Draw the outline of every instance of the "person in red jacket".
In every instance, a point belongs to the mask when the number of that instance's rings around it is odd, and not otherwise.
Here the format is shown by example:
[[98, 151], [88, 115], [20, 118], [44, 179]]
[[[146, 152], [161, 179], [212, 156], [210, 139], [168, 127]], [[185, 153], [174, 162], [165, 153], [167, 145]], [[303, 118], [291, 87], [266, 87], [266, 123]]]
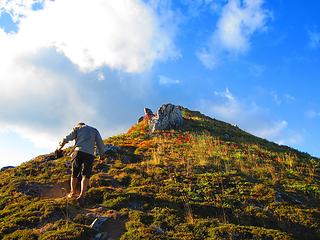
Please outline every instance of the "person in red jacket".
[[82, 198], [86, 194], [90, 177], [92, 173], [92, 169], [94, 158], [94, 150], [95, 144], [99, 151], [100, 157], [100, 161], [105, 159], [105, 147], [99, 131], [96, 129], [83, 123], [78, 123], [72, 130], [59, 144], [58, 150], [62, 150], [65, 144], [70, 141], [75, 140], [74, 151], [72, 154], [72, 167], [71, 186], [71, 190], [67, 197], [71, 198], [76, 197], [77, 193], [76, 188], [79, 176], [82, 175], [81, 187], [81, 191], [77, 199]]

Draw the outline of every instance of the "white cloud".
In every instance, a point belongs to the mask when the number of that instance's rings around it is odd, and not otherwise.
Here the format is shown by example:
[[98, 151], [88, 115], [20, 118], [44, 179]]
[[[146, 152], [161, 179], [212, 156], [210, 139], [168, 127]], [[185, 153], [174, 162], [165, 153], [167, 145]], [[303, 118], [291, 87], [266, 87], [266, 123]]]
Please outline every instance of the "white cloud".
[[309, 46], [313, 49], [315, 49], [320, 48], [320, 31], [313, 30], [309, 30], [308, 32], [309, 38]]
[[52, 148], [56, 147], [57, 141], [79, 121], [83, 121], [96, 126], [100, 128], [104, 136], [125, 130], [135, 120], [134, 112], [144, 108], [142, 99], [149, 91], [150, 86], [148, 73], [155, 62], [178, 56], [173, 41], [174, 29], [165, 25], [169, 22], [168, 16], [160, 15], [154, 8], [140, 0], [125, 0], [121, 1], [113, 0], [66, 0], [45, 1], [42, 10], [32, 11], [33, 3], [43, 3], [39, 1], [1, 1], [0, 12], [9, 11], [20, 28], [17, 33], [6, 33], [0, 27], [0, 125], [30, 140], [38, 147]]
[[255, 134], [264, 138], [269, 138], [269, 139], [274, 137], [278, 137], [279, 135], [288, 125], [287, 121], [283, 120], [281, 121], [270, 122], [268, 127], [266, 128], [259, 129], [255, 130]]
[[181, 0], [182, 4], [186, 5], [188, 9], [188, 15], [194, 16], [198, 16], [201, 12], [209, 6], [213, 7], [211, 8], [217, 7], [218, 3], [217, 2], [219, 1], [215, 0]]
[[106, 80], [105, 79], [105, 75], [101, 72], [100, 71], [97, 75], [97, 79], [100, 81]]
[[275, 91], [270, 91], [269, 94], [272, 98], [274, 102], [278, 105], [280, 105], [284, 103], [290, 104], [291, 103], [295, 102], [296, 100], [297, 99], [293, 96], [287, 93], [285, 94], [279, 94]]
[[219, 62], [216, 55], [209, 52], [205, 49], [202, 49], [202, 50], [196, 53], [196, 54], [198, 58], [206, 68], [211, 69], [213, 69], [218, 63]]
[[293, 96], [287, 93], [285, 95], [284, 93], [284, 98], [287, 102], [291, 103], [289, 102], [295, 102], [296, 100], [297, 99]]
[[240, 51], [238, 52], [246, 51], [249, 47], [249, 40], [252, 34], [265, 26], [267, 16], [266, 11], [262, 8], [263, 0], [245, 0], [242, 5], [240, 1], [234, 0], [230, 0], [223, 10], [222, 15], [217, 25], [217, 29], [216, 36], [221, 44], [226, 48], [231, 50]]
[[274, 102], [278, 105], [279, 105], [283, 102], [282, 101], [278, 95], [275, 91], [271, 91], [270, 94], [271, 95]]
[[[30, 56], [21, 55], [11, 60], [11, 63], [0, 66], [1, 85], [0, 92], [0, 107], [2, 111], [0, 119], [0, 124], [6, 127], [30, 140], [38, 146], [45, 147], [53, 146], [56, 139], [56, 134], [63, 130], [63, 124], [77, 121], [80, 119], [90, 120], [97, 114], [91, 102], [85, 99], [86, 94], [81, 94], [82, 91], [81, 86], [77, 85], [78, 79], [70, 73], [66, 74], [63, 66], [61, 66], [61, 72], [56, 72], [49, 66], [45, 66], [37, 65], [38, 59], [28, 59]], [[40, 57], [41, 60], [47, 60], [46, 58]], [[50, 57], [57, 59], [54, 55]]]
[[[202, 100], [200, 108], [205, 113], [215, 118], [220, 119], [229, 123], [238, 125], [241, 128], [257, 136], [264, 138], [283, 144], [296, 144], [302, 141], [302, 135], [298, 133], [288, 131], [288, 122], [285, 120], [281, 120], [271, 117], [267, 110], [259, 106], [255, 103], [237, 99], [227, 87], [224, 91], [220, 92], [214, 91], [215, 97], [213, 100]], [[297, 141], [293, 141], [294, 138]]]
[[278, 141], [278, 144], [285, 145], [296, 145], [301, 143], [302, 141], [303, 143], [303, 138], [302, 134], [298, 133], [293, 133], [288, 136], [286, 137], [288, 138], [281, 139], [281, 137]]
[[17, 23], [22, 19], [28, 15], [30, 13], [32, 13], [33, 5], [34, 7], [37, 3], [38, 4], [42, 5], [45, 1], [46, 0], [2, 0], [0, 3], [0, 12], [5, 12], [9, 14], [14, 22]]
[[315, 118], [320, 117], [320, 112], [315, 110], [309, 109], [311, 110], [309, 110], [305, 112], [305, 116], [311, 119]]
[[[24, 139], [23, 139], [18, 135], [10, 131], [4, 131], [1, 128], [0, 133], [1, 156], [0, 161], [0, 169], [5, 166], [12, 165], [14, 166], [31, 159], [35, 157], [37, 152], [38, 156], [40, 152], [41, 155], [42, 154], [49, 151], [41, 151], [44, 149], [37, 149], [36, 151], [30, 143]], [[22, 141], [25, 144], [21, 144]]]
[[[37, 11], [29, 11], [24, 18], [20, 18], [19, 33], [14, 36], [15, 40], [20, 43], [24, 47], [28, 44], [29, 50], [35, 51], [42, 47], [53, 47], [65, 55], [68, 59], [79, 67], [83, 71], [91, 71], [97, 68], [104, 66], [129, 72], [142, 72], [150, 68], [156, 60], [174, 57], [176, 53], [170, 36], [160, 23], [154, 10], [147, 5], [137, 0], [110, 1], [102, 0], [96, 0], [92, 1], [84, 0], [57, 0], [45, 2], [43, 10]], [[30, 8], [31, 2], [24, 5], [27, 10]]]
[[173, 79], [163, 75], [159, 75], [159, 84], [162, 85], [172, 85], [179, 84], [182, 82], [179, 80]]
[[228, 88], [226, 88], [225, 92], [221, 92], [223, 93], [215, 91], [215, 95], [220, 96], [222, 96], [226, 98], [230, 101], [231, 101], [235, 102], [235, 98]]
[[230, 55], [236, 55], [245, 53], [250, 48], [252, 35], [256, 32], [266, 28], [266, 24], [270, 14], [267, 10], [263, 8], [263, 0], [229, 0], [222, 10], [221, 15], [217, 22], [216, 29], [213, 33], [205, 49], [203, 49], [197, 53], [198, 56], [205, 66], [211, 69], [216, 66], [218, 60], [225, 54]]

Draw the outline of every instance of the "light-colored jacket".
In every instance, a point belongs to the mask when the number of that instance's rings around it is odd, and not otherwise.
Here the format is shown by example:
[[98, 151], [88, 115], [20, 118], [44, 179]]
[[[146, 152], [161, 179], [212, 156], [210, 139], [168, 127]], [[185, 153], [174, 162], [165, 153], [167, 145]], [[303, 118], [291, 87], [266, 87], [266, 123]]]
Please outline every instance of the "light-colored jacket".
[[73, 128], [71, 132], [62, 140], [62, 144], [68, 143], [70, 141], [75, 140], [75, 150], [78, 151], [84, 152], [89, 154], [94, 155], [94, 149], [95, 145], [96, 145], [99, 151], [100, 156], [104, 157], [105, 155], [104, 151], [105, 147], [102, 139], [98, 130], [90, 126], [86, 125], [77, 125], [77, 126]]

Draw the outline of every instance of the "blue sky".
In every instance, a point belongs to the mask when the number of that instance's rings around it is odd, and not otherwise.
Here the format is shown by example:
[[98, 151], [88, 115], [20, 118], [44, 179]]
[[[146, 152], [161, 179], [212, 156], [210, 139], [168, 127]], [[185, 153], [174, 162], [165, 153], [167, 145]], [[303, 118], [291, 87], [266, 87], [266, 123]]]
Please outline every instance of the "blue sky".
[[51, 152], [55, 149], [59, 140], [79, 121], [84, 121], [98, 128], [105, 138], [126, 131], [143, 113], [143, 108], [148, 107], [156, 110], [161, 104], [169, 102], [200, 111], [212, 117], [232, 123], [251, 133], [275, 142], [293, 147], [320, 157], [320, 144], [317, 138], [320, 134], [320, 97], [318, 93], [320, 88], [320, 19], [319, 14], [320, 2], [311, 0], [302, 1], [224, 0], [113, 0], [5, 0], [0, 3], [0, 167], [19, 164], [41, 154]]

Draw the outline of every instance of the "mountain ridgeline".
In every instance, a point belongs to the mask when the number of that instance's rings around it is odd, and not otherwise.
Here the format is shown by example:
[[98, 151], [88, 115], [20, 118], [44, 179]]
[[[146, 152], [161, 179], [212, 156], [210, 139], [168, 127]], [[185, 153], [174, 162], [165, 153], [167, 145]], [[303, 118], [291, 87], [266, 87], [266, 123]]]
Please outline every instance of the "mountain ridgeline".
[[[0, 172], [0, 239], [48, 239], [52, 240], [79, 239], [120, 239], [124, 240], [147, 239], [183, 239], [187, 240], [218, 239], [259, 239], [264, 240], [279, 239], [320, 239], [320, 160], [307, 154], [286, 146], [282, 146], [254, 136], [233, 125], [208, 117], [200, 113], [180, 107], [184, 124], [174, 130], [160, 130], [150, 131], [150, 120], [146, 117], [130, 128], [127, 133], [103, 140], [108, 147], [108, 159], [103, 162], [95, 161], [88, 194], [82, 201], [70, 200], [65, 197], [69, 190], [70, 164], [71, 159], [68, 155], [72, 148], [64, 150], [64, 155], [57, 159], [51, 154], [39, 156], [15, 168], [9, 168]], [[95, 219], [104, 221], [98, 228], [92, 225]]]

